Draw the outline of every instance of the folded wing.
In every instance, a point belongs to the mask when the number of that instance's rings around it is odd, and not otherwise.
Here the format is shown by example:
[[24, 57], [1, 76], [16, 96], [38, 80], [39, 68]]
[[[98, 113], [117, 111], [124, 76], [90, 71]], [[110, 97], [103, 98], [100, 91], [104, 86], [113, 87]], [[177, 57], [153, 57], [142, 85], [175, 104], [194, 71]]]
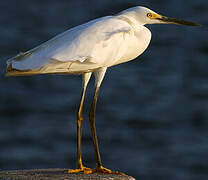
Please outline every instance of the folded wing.
[[[127, 22], [117, 19], [112, 16], [106, 16], [108, 17], [99, 18], [84, 24], [68, 30], [61, 34], [48, 41], [33, 49], [24, 53], [19, 53], [16, 57], [12, 58], [7, 61], [8, 69], [8, 73], [14, 70], [17, 71], [34, 71], [42, 73], [37, 69], [46, 69], [47, 66], [55, 66], [49, 71], [56, 71], [55, 65], [64, 69], [60, 64], [67, 65], [67, 69], [63, 71], [83, 71], [83, 67], [79, 69], [79, 65], [85, 64], [84, 69], [100, 67], [110, 60], [117, 59], [122, 55], [121, 50], [124, 46], [124, 41], [128, 36], [131, 30], [131, 26]], [[69, 70], [73, 63], [77, 64], [76, 69]], [[88, 68], [86, 64], [89, 64]], [[93, 66], [90, 64], [94, 64]]]

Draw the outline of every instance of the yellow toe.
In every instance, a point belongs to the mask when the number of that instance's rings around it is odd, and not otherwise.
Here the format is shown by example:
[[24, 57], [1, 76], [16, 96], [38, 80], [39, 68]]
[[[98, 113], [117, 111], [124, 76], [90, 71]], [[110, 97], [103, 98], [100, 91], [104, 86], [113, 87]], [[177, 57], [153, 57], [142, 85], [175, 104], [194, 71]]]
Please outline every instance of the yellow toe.
[[93, 169], [85, 167], [81, 167], [83, 168], [74, 169], [70, 169], [66, 172], [71, 173], [80, 173], [80, 172], [84, 174], [92, 174], [93, 173]]
[[105, 168], [102, 166], [98, 167], [93, 171], [96, 172], [108, 174], [115, 174], [120, 175], [127, 176], [127, 175], [121, 172], [115, 171], [113, 171], [109, 169]]

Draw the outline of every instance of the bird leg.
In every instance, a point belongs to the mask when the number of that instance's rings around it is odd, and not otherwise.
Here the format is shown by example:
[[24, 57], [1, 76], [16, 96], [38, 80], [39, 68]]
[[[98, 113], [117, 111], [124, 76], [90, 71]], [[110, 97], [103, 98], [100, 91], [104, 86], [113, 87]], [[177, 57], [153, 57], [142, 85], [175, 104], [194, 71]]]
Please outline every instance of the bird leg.
[[97, 101], [99, 89], [98, 85], [95, 90], [95, 92], [93, 100], [90, 111], [89, 116], [89, 122], [91, 130], [93, 140], [95, 155], [96, 153], [96, 169], [92, 172], [96, 172], [107, 173], [109, 174], [114, 173], [112, 171], [103, 167], [102, 165], [99, 149], [98, 145], [98, 141], [96, 133], [95, 122], [95, 114]]
[[97, 100], [99, 89], [99, 87], [96, 87], [96, 88], [93, 100], [90, 111], [89, 116], [89, 122], [91, 130], [93, 140], [94, 148], [96, 156], [96, 161], [97, 159], [96, 166], [97, 168], [102, 166], [100, 154], [98, 145], [98, 141], [96, 133], [95, 122], [95, 115]]
[[112, 172], [112, 171], [103, 167], [102, 165], [99, 149], [98, 145], [98, 141], [96, 133], [95, 122], [95, 114], [97, 101], [99, 89], [99, 87], [96, 87], [96, 88], [93, 100], [90, 111], [89, 116], [89, 122], [92, 134], [93, 141], [95, 153], [96, 155], [96, 170], [95, 168], [94, 172], [98, 172], [111, 174]]
[[108, 174], [117, 174], [126, 176], [125, 175], [125, 174], [120, 172], [114, 171], [112, 171], [108, 169], [103, 167], [102, 165], [99, 149], [98, 145], [98, 141], [96, 133], [95, 122], [95, 114], [97, 101], [99, 89], [99, 87], [96, 87], [96, 88], [93, 100], [90, 111], [89, 116], [89, 122], [92, 134], [93, 141], [95, 153], [96, 155], [96, 169], [92, 171], [95, 172], [96, 172]]
[[107, 69], [106, 67], [103, 67], [94, 72], [95, 80], [95, 91], [93, 99], [90, 110], [89, 117], [89, 122], [91, 130], [94, 147], [94, 149], [96, 156], [96, 169], [92, 171], [95, 172], [111, 174], [115, 174], [124, 175], [126, 174], [120, 172], [114, 171], [112, 171], [108, 169], [103, 167], [102, 165], [101, 158], [98, 145], [98, 141], [96, 133], [95, 120], [96, 105], [97, 103], [98, 95], [100, 87], [101, 84]]
[[83, 167], [81, 155], [81, 138], [82, 132], [81, 132], [83, 117], [82, 113], [84, 98], [86, 90], [86, 87], [84, 87], [83, 90], [80, 102], [80, 104], [77, 114], [77, 167], [78, 169], [82, 169]]
[[80, 103], [79, 108], [77, 114], [77, 169], [68, 170], [68, 173], [74, 173], [83, 172], [84, 174], [88, 174], [92, 173], [93, 170], [89, 168], [83, 166], [81, 155], [81, 139], [82, 131], [81, 133], [83, 117], [82, 112], [83, 106], [85, 95], [86, 90], [88, 81], [89, 81], [91, 74], [87, 73], [83, 75], [83, 88]]

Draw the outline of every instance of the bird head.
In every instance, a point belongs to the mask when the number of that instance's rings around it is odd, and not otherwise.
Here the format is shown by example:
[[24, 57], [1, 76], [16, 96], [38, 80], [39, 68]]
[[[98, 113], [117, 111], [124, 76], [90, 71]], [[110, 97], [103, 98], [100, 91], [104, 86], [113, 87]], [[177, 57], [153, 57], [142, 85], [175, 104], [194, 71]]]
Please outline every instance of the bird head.
[[125, 14], [135, 19], [137, 22], [138, 23], [142, 25], [149, 24], [175, 24], [179, 25], [194, 26], [200, 26], [199, 24], [188, 21], [183, 20], [174, 18], [170, 18], [170, 17], [163, 16], [145, 7], [140, 6], [136, 6], [138, 7], [134, 7], [126, 10], [121, 14]]

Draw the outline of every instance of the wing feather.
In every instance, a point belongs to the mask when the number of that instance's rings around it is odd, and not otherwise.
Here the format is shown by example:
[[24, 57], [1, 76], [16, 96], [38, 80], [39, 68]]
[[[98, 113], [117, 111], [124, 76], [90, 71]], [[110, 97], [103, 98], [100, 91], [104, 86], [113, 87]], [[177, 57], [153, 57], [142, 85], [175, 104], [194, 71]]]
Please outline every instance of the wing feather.
[[66, 62], [73, 62], [77, 61], [83, 64], [87, 59], [87, 62], [94, 63], [103, 64], [109, 56], [117, 53], [122, 43], [124, 42], [126, 34], [128, 34], [131, 30], [131, 26], [126, 22], [111, 16], [106, 17], [100, 18], [89, 22], [71, 29], [70, 29], [48, 41], [33, 49], [24, 53], [21, 53], [7, 61], [7, 65], [15, 69], [20, 70], [37, 69], [47, 65], [55, 61]]

